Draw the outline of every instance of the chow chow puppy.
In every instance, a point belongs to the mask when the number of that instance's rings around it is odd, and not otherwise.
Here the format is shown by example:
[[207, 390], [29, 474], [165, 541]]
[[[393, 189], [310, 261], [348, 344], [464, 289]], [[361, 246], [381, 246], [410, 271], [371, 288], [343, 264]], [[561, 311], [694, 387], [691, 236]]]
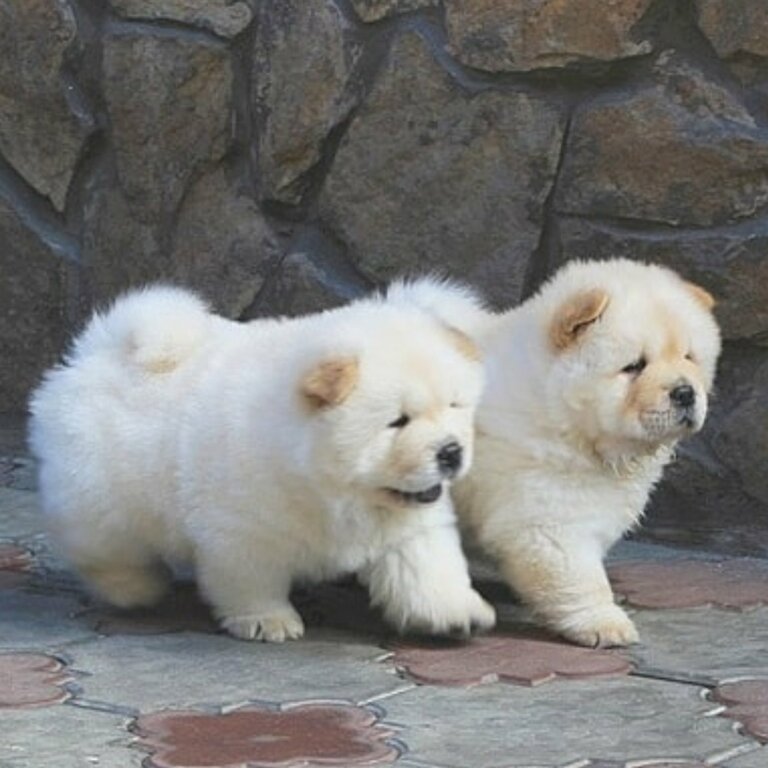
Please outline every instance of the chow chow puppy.
[[635, 643], [639, 637], [630, 618], [615, 603], [602, 562], [607, 550], [640, 520], [651, 490], [672, 458], [676, 443], [703, 427], [720, 347], [719, 330], [711, 311], [715, 302], [706, 291], [665, 268], [623, 260], [569, 263], [521, 307], [496, 315], [483, 312], [463, 291], [427, 282], [411, 287], [411, 299], [471, 334], [480, 346], [486, 361], [487, 384], [477, 415], [476, 453], [472, 472], [455, 487], [459, 516], [486, 551], [495, 556], [508, 583], [549, 627], [575, 642], [592, 647]]
[[332, 311], [296, 319], [270, 319], [241, 324], [213, 315], [197, 296], [173, 287], [153, 287], [121, 297], [106, 314], [95, 314], [62, 366], [51, 370], [31, 399], [30, 443], [39, 461], [42, 505], [63, 554], [96, 593], [117, 606], [128, 608], [156, 603], [169, 584], [169, 564], [193, 563], [201, 590], [224, 627], [235, 637], [278, 642], [303, 635], [303, 621], [289, 601], [290, 586], [356, 571], [369, 588], [372, 600], [397, 629], [441, 633], [491, 627], [495, 612], [471, 587], [447, 487], [466, 472], [472, 458], [474, 410], [482, 388], [482, 365], [471, 341], [422, 309], [390, 297], [372, 297]]

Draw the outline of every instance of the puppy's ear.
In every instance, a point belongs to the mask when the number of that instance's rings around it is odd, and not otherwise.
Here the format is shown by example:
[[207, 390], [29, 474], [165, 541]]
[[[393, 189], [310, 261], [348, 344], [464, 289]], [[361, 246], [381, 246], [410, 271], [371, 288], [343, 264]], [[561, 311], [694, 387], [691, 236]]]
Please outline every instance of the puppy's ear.
[[302, 380], [300, 391], [305, 400], [312, 408], [317, 409], [335, 406], [343, 402], [349, 395], [356, 385], [359, 377], [359, 362], [353, 358], [338, 358], [324, 361], [318, 364], [307, 373]]
[[609, 295], [603, 289], [593, 288], [576, 294], [565, 301], [555, 313], [549, 332], [550, 341], [555, 350], [561, 351], [573, 344], [592, 323], [599, 319], [606, 309], [609, 303]]
[[454, 327], [448, 325], [444, 325], [449, 338], [449, 343], [463, 356], [471, 362], [480, 362], [482, 359], [482, 354], [476, 343], [466, 334], [462, 331]]
[[692, 282], [684, 281], [685, 288], [702, 307], [710, 312], [715, 307], [716, 302], [713, 296], [704, 288]]

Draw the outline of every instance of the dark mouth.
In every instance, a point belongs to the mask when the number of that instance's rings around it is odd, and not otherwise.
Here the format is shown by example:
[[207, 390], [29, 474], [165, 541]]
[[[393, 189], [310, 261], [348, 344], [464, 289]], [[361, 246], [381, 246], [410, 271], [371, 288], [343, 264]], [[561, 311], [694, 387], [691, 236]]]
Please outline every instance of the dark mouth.
[[432, 503], [438, 500], [442, 493], [442, 486], [439, 484], [419, 492], [407, 492], [394, 489], [387, 489], [388, 492], [400, 500], [410, 504], [427, 504]]

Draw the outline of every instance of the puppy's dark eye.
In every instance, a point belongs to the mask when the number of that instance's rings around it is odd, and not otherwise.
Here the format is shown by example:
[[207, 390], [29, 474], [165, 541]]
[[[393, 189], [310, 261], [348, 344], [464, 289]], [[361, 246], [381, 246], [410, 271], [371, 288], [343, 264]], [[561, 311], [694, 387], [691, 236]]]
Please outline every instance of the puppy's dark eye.
[[410, 421], [410, 417], [404, 414], [397, 419], [388, 424], [388, 427], [393, 428], [399, 429], [405, 427]]
[[632, 363], [622, 368], [622, 373], [630, 374], [635, 376], [639, 374], [646, 368], [647, 362], [644, 356], [642, 356]]
[[690, 352], [685, 355], [685, 359], [692, 362], [695, 362], [695, 358], [693, 354]]

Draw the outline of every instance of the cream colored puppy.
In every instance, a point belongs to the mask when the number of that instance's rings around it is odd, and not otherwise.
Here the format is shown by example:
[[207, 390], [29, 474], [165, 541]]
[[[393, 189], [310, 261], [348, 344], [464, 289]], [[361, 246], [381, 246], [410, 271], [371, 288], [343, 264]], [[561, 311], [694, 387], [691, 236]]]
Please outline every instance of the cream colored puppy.
[[664, 268], [622, 260], [569, 263], [523, 305], [497, 316], [483, 312], [460, 292], [428, 283], [411, 288], [411, 298], [477, 338], [487, 362], [487, 386], [478, 412], [476, 457], [471, 474], [456, 487], [459, 515], [487, 551], [496, 557], [509, 584], [532, 607], [544, 623], [577, 643], [590, 646], [630, 644], [639, 639], [634, 624], [614, 600], [602, 562], [607, 550], [640, 520], [650, 492], [671, 459], [676, 442], [703, 427], [720, 347], [719, 330], [711, 312], [714, 301], [706, 291]]
[[124, 296], [104, 315], [97, 314], [76, 342], [64, 365], [51, 371], [32, 398], [31, 443], [39, 461], [42, 504], [63, 553], [96, 593], [121, 608], [157, 602], [169, 583], [168, 563], [194, 563], [200, 587], [225, 628], [238, 638], [277, 641], [301, 636], [305, 628], [288, 598], [291, 585], [357, 571], [368, 585], [372, 600], [397, 628], [439, 633], [492, 627], [495, 613], [470, 586], [447, 486], [466, 472], [472, 457], [473, 414], [481, 389], [481, 364], [470, 340], [421, 309], [393, 298], [372, 298], [315, 316], [239, 324], [211, 314], [197, 297], [178, 288], [156, 287]]

